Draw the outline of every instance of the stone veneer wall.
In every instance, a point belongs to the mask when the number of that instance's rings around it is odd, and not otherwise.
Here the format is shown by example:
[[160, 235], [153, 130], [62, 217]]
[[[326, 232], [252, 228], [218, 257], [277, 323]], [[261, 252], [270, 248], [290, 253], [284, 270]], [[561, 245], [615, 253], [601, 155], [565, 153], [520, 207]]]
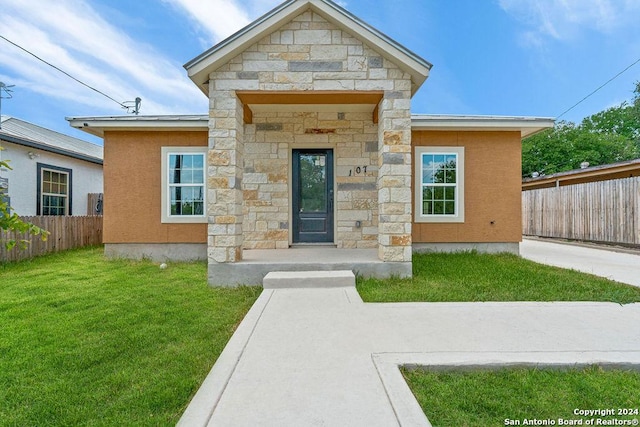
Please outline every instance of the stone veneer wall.
[[[240, 261], [242, 254], [243, 238], [247, 239], [245, 247], [257, 246], [261, 237], [270, 238], [276, 247], [281, 247], [289, 233], [281, 208], [283, 192], [284, 185], [281, 171], [257, 172], [255, 158], [243, 164], [243, 157], [258, 147], [260, 133], [255, 124], [255, 144], [245, 150], [244, 129], [238, 118], [243, 113], [235, 90], [291, 91], [323, 90], [328, 91], [384, 91], [384, 99], [380, 104], [378, 138], [365, 141], [336, 141], [336, 163], [338, 167], [338, 192], [336, 201], [342, 206], [337, 216], [338, 233], [336, 237], [343, 247], [374, 245], [375, 230], [377, 226], [380, 259], [387, 261], [411, 262], [411, 208], [410, 185], [400, 189], [411, 178], [410, 127], [411, 76], [348, 33], [339, 29], [316, 13], [307, 11], [249, 48], [210, 75], [209, 190], [209, 258], [212, 263]], [[355, 167], [353, 159], [360, 161], [367, 157], [377, 159], [378, 175], [356, 177], [352, 180], [340, 182], [347, 167]], [[285, 165], [284, 145], [274, 148], [275, 141], [269, 143], [269, 155], [276, 164]], [[277, 218], [271, 221], [266, 214], [258, 218], [259, 208], [270, 208]], [[264, 177], [252, 176], [271, 173], [273, 182], [249, 182]], [[270, 192], [272, 206], [260, 206], [260, 193], [265, 199]], [[239, 199], [246, 201], [244, 209], [250, 215], [244, 219], [242, 201], [234, 208], [230, 205]], [[362, 218], [362, 230], [354, 229], [355, 218]], [[246, 126], [248, 144], [252, 144], [251, 126]], [[244, 166], [250, 171], [247, 176], [242, 186]], [[252, 221], [251, 207], [256, 214], [255, 225]], [[377, 140], [377, 153], [373, 149], [373, 140]], [[376, 192], [380, 203], [376, 213]], [[362, 156], [347, 157], [355, 154], [359, 149]], [[242, 196], [243, 188], [250, 194]], [[325, 117], [318, 113], [318, 121]], [[275, 117], [276, 121], [287, 117]]]
[[214, 263], [235, 262], [242, 260], [243, 227], [243, 217], [242, 212], [243, 196], [242, 192], [244, 141], [243, 111], [241, 103], [233, 91], [217, 91], [212, 88], [210, 90], [209, 148], [207, 160], [208, 257], [209, 261]]
[[[332, 148], [334, 152], [336, 191], [334, 199], [336, 206], [336, 245], [340, 248], [376, 248], [378, 232], [377, 179], [378, 161], [378, 126], [372, 122], [372, 113], [350, 112], [271, 112], [254, 114], [254, 124], [245, 126], [245, 165], [243, 182], [244, 196], [244, 248], [287, 248], [289, 244], [290, 216], [289, 195], [290, 157], [292, 148]], [[308, 133], [314, 129], [328, 129], [331, 133], [319, 134]], [[360, 221], [360, 227], [356, 227], [356, 221]]]
[[379, 110], [379, 159], [378, 195], [380, 212], [379, 219], [379, 258], [385, 261], [402, 262], [410, 262], [412, 258], [412, 202], [413, 198], [412, 187], [411, 129], [410, 90], [386, 92]]

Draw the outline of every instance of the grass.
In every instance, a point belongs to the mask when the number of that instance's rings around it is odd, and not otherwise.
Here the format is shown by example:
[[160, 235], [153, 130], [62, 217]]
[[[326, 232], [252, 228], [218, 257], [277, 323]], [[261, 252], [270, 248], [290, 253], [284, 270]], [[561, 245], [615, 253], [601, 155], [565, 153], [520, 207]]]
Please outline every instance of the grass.
[[608, 301], [622, 304], [640, 302], [640, 288], [622, 284], [584, 273], [543, 265], [529, 261], [514, 255], [504, 254], [491, 255], [472, 252], [450, 254], [435, 253], [431, 254], [415, 254], [413, 260], [413, 279], [358, 279], [357, 288], [365, 302], [440, 302], [459, 301], [463, 302], [478, 301]]
[[[0, 265], [0, 426], [73, 425], [174, 425], [235, 329], [260, 292], [260, 288], [220, 289], [206, 285], [206, 267], [204, 263], [172, 264], [164, 271], [151, 262], [107, 261], [102, 258], [102, 248], [90, 248], [51, 255], [24, 262]], [[586, 274], [545, 266], [508, 255], [483, 255], [474, 253], [415, 255], [413, 279], [358, 280], [358, 288], [365, 301], [445, 301], [594, 300], [627, 303], [640, 301], [640, 290]], [[417, 395], [435, 396], [448, 409], [440, 410], [430, 399], [422, 403], [431, 419], [439, 411], [445, 414], [463, 411], [462, 418], [452, 422], [447, 418], [434, 425], [495, 425], [507, 418], [546, 416], [547, 410], [527, 403], [534, 383], [541, 383], [550, 395], [540, 400], [555, 408], [566, 392], [543, 371], [460, 374], [405, 372]], [[605, 382], [585, 383], [585, 372], [577, 372], [574, 379], [562, 379], [560, 383], [576, 384], [578, 397], [587, 397], [593, 389], [594, 400], [579, 400], [584, 408], [619, 407], [633, 403], [637, 406], [638, 374], [614, 377], [615, 388]], [[635, 390], [636, 402], [627, 402], [625, 395], [615, 394], [608, 401], [603, 395], [618, 390]], [[476, 398], [465, 394], [462, 401], [451, 400], [460, 390], [486, 390]], [[469, 424], [469, 411], [485, 418], [475, 424]], [[586, 373], [586, 377], [610, 375], [594, 368]], [[494, 408], [497, 402], [509, 398], [511, 402], [505, 409]], [[559, 416], [569, 417], [569, 410], [559, 409]], [[511, 391], [510, 383], [524, 395]]]
[[150, 262], [104, 261], [101, 248], [91, 248], [51, 255], [20, 263], [0, 265], [0, 425], [30, 426], [45, 425], [174, 425], [243, 317], [260, 293], [260, 288], [214, 289], [206, 284], [206, 263], [172, 264], [164, 271]]
[[452, 372], [433, 372], [422, 370], [403, 370], [403, 374], [421, 406], [434, 427], [482, 427], [512, 425], [505, 420], [520, 421], [521, 425], [526, 425], [524, 419], [553, 420], [559, 425], [558, 418], [582, 420], [584, 424], [592, 418], [604, 420], [621, 419], [640, 419], [640, 415], [622, 416], [595, 416], [574, 415], [574, 409], [603, 409], [607, 408], [640, 410], [640, 371], [603, 371], [599, 366], [565, 371], [533, 369], [507, 369], [496, 371]]

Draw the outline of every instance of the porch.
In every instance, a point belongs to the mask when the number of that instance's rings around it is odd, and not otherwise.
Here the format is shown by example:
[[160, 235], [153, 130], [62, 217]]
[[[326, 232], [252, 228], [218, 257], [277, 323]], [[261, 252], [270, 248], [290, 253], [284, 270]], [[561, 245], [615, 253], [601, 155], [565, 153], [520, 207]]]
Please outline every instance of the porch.
[[220, 263], [209, 266], [208, 280], [210, 285], [227, 286], [234, 286], [238, 284], [253, 285], [262, 285], [262, 280], [267, 273], [274, 271], [324, 271], [347, 270], [353, 271], [357, 275], [365, 277], [387, 277], [391, 276], [410, 277], [412, 273], [412, 262], [385, 262], [379, 259], [377, 249], [340, 249], [329, 246], [310, 246], [308, 247], [297, 247], [286, 249], [260, 249], [244, 250], [242, 261], [234, 263]]

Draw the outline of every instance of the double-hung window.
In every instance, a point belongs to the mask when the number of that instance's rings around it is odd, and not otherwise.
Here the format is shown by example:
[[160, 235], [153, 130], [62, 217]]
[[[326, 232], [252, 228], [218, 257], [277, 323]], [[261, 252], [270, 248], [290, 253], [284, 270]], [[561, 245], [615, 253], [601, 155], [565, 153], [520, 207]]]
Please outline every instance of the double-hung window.
[[416, 147], [416, 189], [415, 218], [416, 222], [464, 222], [464, 147]]
[[162, 147], [163, 162], [162, 173], [162, 197], [162, 222], [205, 222], [206, 212], [206, 189], [205, 185], [206, 173], [206, 147]]
[[39, 163], [37, 164], [38, 180], [38, 191], [37, 210], [39, 215], [52, 216], [58, 216], [71, 215], [71, 181], [72, 173], [71, 169], [63, 168]]

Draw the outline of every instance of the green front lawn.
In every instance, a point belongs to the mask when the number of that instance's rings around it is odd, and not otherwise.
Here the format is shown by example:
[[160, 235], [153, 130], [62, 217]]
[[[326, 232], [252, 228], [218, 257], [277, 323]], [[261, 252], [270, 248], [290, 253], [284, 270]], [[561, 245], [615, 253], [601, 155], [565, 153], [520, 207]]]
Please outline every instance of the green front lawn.
[[621, 284], [599, 277], [578, 272], [544, 265], [529, 261], [514, 255], [504, 254], [493, 255], [470, 252], [449, 254], [415, 254], [413, 260], [413, 278], [380, 280], [376, 279], [358, 279], [357, 288], [365, 302], [398, 302], [493, 301], [609, 301], [623, 304], [627, 303], [640, 302], [640, 288]]
[[[0, 265], [0, 425], [174, 425], [241, 320], [262, 290], [257, 287], [232, 289], [210, 288], [206, 283], [205, 263], [172, 264], [164, 271], [151, 262], [107, 261], [103, 259], [101, 247], [51, 255], [20, 263]], [[640, 290], [585, 274], [539, 265], [510, 255], [449, 254], [417, 255], [414, 259], [414, 279], [358, 280], [358, 289], [366, 301], [433, 301], [596, 300], [626, 303], [640, 301]]]
[[151, 262], [109, 261], [103, 260], [102, 247], [56, 254], [14, 264], [0, 265], [0, 425], [23, 426], [64, 425], [174, 425], [231, 336], [234, 330], [260, 293], [261, 288], [213, 289], [206, 284], [206, 263], [172, 264], [164, 271]]
[[[640, 419], [640, 371], [604, 371], [597, 367], [564, 371], [537, 369], [506, 369], [495, 371], [453, 372], [435, 372], [424, 370], [403, 370], [403, 374], [426, 415], [434, 427], [485, 427], [511, 425], [587, 425], [587, 420], [594, 419], [594, 425], [624, 425], [596, 423], [603, 421]], [[575, 409], [589, 410], [614, 409], [614, 415], [588, 415], [574, 413]], [[631, 416], [618, 416], [617, 409], [630, 410]], [[557, 424], [535, 424], [533, 420], [553, 420]], [[578, 420], [575, 424], [560, 424], [560, 420]]]

